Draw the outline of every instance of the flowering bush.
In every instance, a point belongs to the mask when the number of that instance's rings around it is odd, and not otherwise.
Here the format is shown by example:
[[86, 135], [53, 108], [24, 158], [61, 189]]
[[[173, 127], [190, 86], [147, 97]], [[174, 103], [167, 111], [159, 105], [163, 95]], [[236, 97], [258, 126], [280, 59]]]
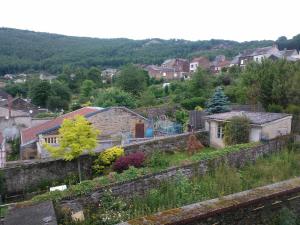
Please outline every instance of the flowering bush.
[[142, 167], [145, 160], [145, 156], [143, 152], [135, 152], [137, 153], [128, 154], [130, 155], [120, 157], [119, 159], [115, 161], [114, 166], [114, 170], [118, 172], [123, 172], [121, 171], [126, 170], [131, 166], [135, 167], [137, 168]]
[[124, 149], [120, 147], [116, 146], [108, 149], [107, 149], [99, 154], [98, 158], [94, 161], [94, 167], [93, 165], [94, 170], [98, 173], [103, 173], [104, 169], [110, 166], [120, 157], [124, 155]]

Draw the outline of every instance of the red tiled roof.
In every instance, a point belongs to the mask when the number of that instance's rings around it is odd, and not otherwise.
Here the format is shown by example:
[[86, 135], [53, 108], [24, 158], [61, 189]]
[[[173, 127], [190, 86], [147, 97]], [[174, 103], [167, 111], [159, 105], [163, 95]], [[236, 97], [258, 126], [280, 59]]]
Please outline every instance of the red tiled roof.
[[94, 107], [85, 107], [80, 109], [79, 109], [72, 112], [68, 113], [49, 121], [31, 128], [25, 129], [21, 131], [21, 145], [24, 145], [36, 139], [38, 134], [49, 129], [57, 127], [61, 125], [64, 119], [68, 119], [73, 118], [77, 115], [81, 115], [86, 116], [91, 113], [99, 111], [101, 109]]

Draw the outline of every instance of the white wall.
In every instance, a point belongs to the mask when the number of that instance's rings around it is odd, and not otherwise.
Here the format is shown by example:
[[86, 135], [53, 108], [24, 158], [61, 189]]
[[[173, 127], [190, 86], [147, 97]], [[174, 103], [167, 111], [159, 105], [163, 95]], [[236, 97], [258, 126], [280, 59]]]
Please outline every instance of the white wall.
[[251, 127], [249, 141], [252, 142], [257, 142], [261, 140], [261, 134], [262, 128], [260, 127]]
[[272, 139], [282, 135], [290, 134], [291, 132], [292, 115], [279, 120], [265, 124], [262, 128], [262, 137], [268, 139]]
[[[265, 124], [262, 126], [251, 126], [250, 134], [249, 137], [249, 141], [252, 142], [257, 142], [261, 140], [261, 138], [268, 140], [273, 139], [279, 136], [289, 134], [291, 133], [291, 130], [292, 116], [290, 116], [282, 119], [278, 120]], [[218, 122], [216, 121], [205, 122], [205, 130], [209, 130], [210, 140], [210, 145], [213, 147], [219, 148], [223, 148], [225, 145], [223, 139], [217, 137], [218, 126]]]
[[192, 62], [194, 63], [190, 63], [190, 70], [191, 72], [195, 72], [196, 71], [198, 67], [198, 63], [196, 62]]
[[209, 124], [209, 130], [210, 142], [210, 146], [217, 148], [221, 148], [225, 147], [225, 145], [223, 139], [217, 137], [218, 126], [218, 122], [214, 121], [210, 121]]

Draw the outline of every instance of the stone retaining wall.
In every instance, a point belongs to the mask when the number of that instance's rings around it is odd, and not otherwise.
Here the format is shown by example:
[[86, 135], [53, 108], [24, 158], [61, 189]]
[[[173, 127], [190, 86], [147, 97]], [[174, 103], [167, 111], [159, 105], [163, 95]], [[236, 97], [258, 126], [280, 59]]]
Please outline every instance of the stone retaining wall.
[[159, 224], [178, 225], [210, 225], [214, 224], [223, 225], [260, 225], [273, 224], [272, 221], [278, 215], [280, 210], [284, 207], [287, 208], [297, 215], [300, 215], [300, 177], [289, 180], [250, 190], [230, 195], [217, 199], [213, 199], [185, 206], [160, 212], [156, 214], [139, 218], [126, 222], [117, 225], [136, 225], [140, 224], [147, 225]]
[[[29, 160], [10, 162], [7, 163], [5, 168], [0, 168], [0, 174], [5, 182], [4, 184], [5, 194], [8, 195], [20, 194], [34, 191], [54, 181], [63, 181], [71, 176], [75, 176], [78, 174], [77, 165], [77, 160], [69, 161], [65, 161], [61, 159], [45, 159], [43, 160]], [[181, 150], [186, 149], [188, 137], [191, 133], [185, 133], [183, 134], [160, 138], [124, 146], [124, 149], [126, 154], [137, 151], [142, 151], [147, 154], [156, 151], [164, 151]], [[92, 166], [95, 156], [84, 155], [80, 157], [81, 167], [83, 178], [88, 179], [92, 178]], [[196, 135], [202, 143], [207, 144], [208, 142], [208, 134], [204, 131], [195, 132]]]

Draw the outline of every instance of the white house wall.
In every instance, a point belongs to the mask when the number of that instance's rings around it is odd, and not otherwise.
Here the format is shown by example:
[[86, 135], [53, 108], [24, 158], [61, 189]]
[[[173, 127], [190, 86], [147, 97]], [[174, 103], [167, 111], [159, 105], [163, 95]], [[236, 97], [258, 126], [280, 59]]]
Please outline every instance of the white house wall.
[[262, 138], [267, 139], [272, 139], [282, 135], [290, 134], [291, 132], [291, 128], [292, 116], [290, 116], [279, 120], [266, 124], [262, 127]]
[[250, 131], [250, 135], [249, 140], [251, 142], [257, 142], [261, 140], [261, 134], [262, 128], [260, 127], [251, 127]]
[[223, 139], [217, 137], [218, 123], [219, 122], [214, 121], [210, 121], [209, 136], [210, 134], [210, 146], [217, 148], [221, 148], [225, 147], [225, 145]]

